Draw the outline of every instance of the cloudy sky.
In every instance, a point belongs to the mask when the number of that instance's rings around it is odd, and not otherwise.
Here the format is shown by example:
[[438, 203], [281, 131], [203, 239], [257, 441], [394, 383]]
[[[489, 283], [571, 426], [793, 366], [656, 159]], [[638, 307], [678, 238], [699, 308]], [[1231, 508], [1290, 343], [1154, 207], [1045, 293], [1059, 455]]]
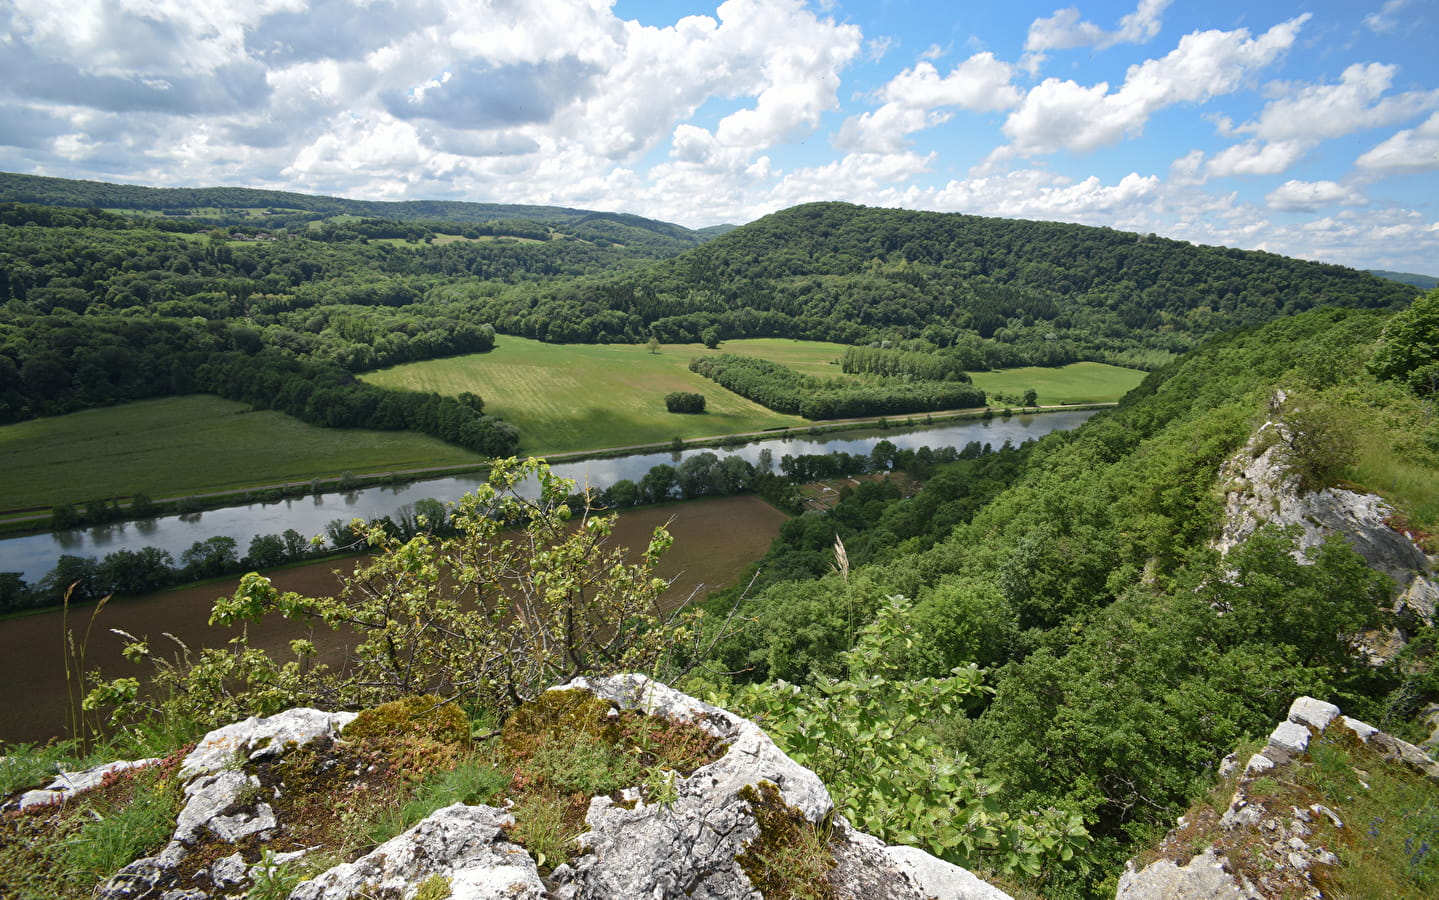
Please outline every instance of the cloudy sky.
[[694, 227], [753, 219], [800, 202], [833, 198], [874, 205], [1080, 222], [1371, 267], [1439, 274], [1439, 9], [1434, 0], [1078, 0], [913, 0], [306, 0], [0, 0], [0, 170], [163, 186], [255, 186], [373, 199], [449, 199], [550, 204], [629, 211]]

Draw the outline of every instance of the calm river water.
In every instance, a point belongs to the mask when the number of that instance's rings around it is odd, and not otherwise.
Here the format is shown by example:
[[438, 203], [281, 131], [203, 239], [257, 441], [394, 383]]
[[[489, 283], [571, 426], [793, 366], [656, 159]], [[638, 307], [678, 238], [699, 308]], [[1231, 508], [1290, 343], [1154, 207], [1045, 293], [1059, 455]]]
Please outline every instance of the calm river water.
[[[193, 543], [215, 536], [233, 537], [242, 556], [254, 536], [294, 529], [307, 537], [322, 533], [331, 520], [369, 519], [391, 515], [421, 499], [454, 500], [484, 481], [482, 473], [270, 503], [231, 507], [194, 514], [0, 540], [0, 572], [19, 572], [26, 581], [35, 583], [54, 567], [62, 554], [99, 557], [116, 550], [155, 547], [168, 551], [176, 562]], [[980, 420], [969, 420], [927, 427], [877, 429], [813, 436], [792, 432], [786, 436], [756, 441], [734, 449], [669, 451], [554, 465], [555, 473], [601, 490], [623, 479], [638, 481], [651, 467], [663, 463], [672, 465], [704, 451], [722, 456], [737, 455], [754, 464], [763, 449], [771, 450], [776, 466], [784, 455], [823, 454], [839, 451], [867, 454], [882, 439], [902, 449], [961, 447], [974, 440], [997, 447], [1007, 440], [1017, 443], [1058, 430], [1072, 429], [1095, 413], [1090, 409]]]

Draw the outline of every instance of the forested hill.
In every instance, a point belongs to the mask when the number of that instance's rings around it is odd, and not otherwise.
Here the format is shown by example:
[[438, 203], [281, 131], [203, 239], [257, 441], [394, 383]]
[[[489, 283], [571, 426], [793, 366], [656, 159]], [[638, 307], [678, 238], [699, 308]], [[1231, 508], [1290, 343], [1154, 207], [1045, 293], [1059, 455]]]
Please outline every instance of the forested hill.
[[607, 223], [652, 232], [681, 242], [675, 252], [708, 239], [707, 235], [676, 225], [629, 214], [560, 207], [434, 200], [393, 202], [360, 200], [289, 192], [231, 187], [189, 188], [159, 188], [8, 173], [0, 173], [0, 200], [47, 205], [161, 213], [177, 217], [196, 218], [215, 224], [247, 223], [281, 227], [338, 216], [352, 216], [406, 222], [482, 223], [498, 220], [528, 220], [554, 225], [596, 225]]
[[721, 337], [771, 335], [832, 339], [852, 343], [881, 339], [922, 339], [937, 347], [950, 347], [971, 369], [1016, 364], [1060, 364], [1088, 358], [1149, 368], [1191, 348], [1208, 335], [1325, 305], [1398, 308], [1413, 299], [1416, 290], [1350, 268], [1078, 225], [816, 203], [781, 211], [727, 233], [684, 255], [635, 272], [552, 291], [520, 307], [496, 305], [493, 317], [497, 329], [557, 340], [593, 340], [619, 317], [636, 316], [666, 341], [696, 340], [706, 327], [716, 327]]
[[[1118, 405], [1073, 432], [1050, 434], [1024, 456], [999, 454], [923, 470], [926, 487], [911, 499], [860, 488], [827, 513], [794, 518], [766, 559], [742, 634], [727, 641], [714, 668], [750, 681], [808, 686], [754, 687], [764, 697], [788, 690], [794, 710], [773, 731], [803, 719], [810, 730], [785, 750], [803, 755], [837, 729], [822, 718], [847, 691], [861, 692], [868, 709], [906, 709], [894, 698], [931, 696], [937, 680], [977, 663], [994, 694], [967, 710], [931, 712], [930, 733], [892, 728], [861, 753], [831, 755], [826, 782], [867, 788], [881, 771], [895, 782], [889, 805], [862, 797], [843, 812], [852, 822], [882, 813], [884, 829], [925, 835], [933, 823], [967, 823], [971, 843], [958, 843], [951, 857], [985, 865], [1013, 846], [984, 832], [1004, 816], [1056, 809], [1082, 816], [1089, 834], [1084, 847], [1054, 866], [1035, 866], [1025, 895], [1070, 900], [1115, 896], [1114, 879], [1137, 846], [1165, 832], [1193, 800], [1212, 788], [1218, 761], [1247, 738], [1261, 741], [1295, 696], [1329, 699], [1411, 741], [1428, 733], [1422, 711], [1439, 697], [1435, 626], [1411, 613], [1388, 615], [1393, 582], [1370, 569], [1342, 538], [1296, 555], [1297, 529], [1263, 528], [1222, 557], [1212, 541], [1224, 530], [1226, 501], [1262, 496], [1224, 464], [1271, 447], [1306, 491], [1333, 485], [1382, 496], [1398, 510], [1384, 524], [1439, 552], [1439, 430], [1431, 413], [1436, 382], [1415, 374], [1439, 371], [1438, 290], [1399, 314], [1337, 309], [1318, 310], [1220, 336], [1150, 376]], [[1381, 665], [1357, 649], [1356, 636], [1380, 624], [1401, 629], [1410, 647]], [[948, 764], [967, 768], [981, 791], [943, 791], [932, 778]], [[1371, 896], [1431, 896], [1419, 887]], [[1408, 877], [1434, 879], [1437, 869], [1415, 866]], [[1291, 431], [1260, 427], [1278, 415]], [[1031, 846], [1063, 846], [1057, 833]], [[880, 734], [871, 717], [854, 728]]]

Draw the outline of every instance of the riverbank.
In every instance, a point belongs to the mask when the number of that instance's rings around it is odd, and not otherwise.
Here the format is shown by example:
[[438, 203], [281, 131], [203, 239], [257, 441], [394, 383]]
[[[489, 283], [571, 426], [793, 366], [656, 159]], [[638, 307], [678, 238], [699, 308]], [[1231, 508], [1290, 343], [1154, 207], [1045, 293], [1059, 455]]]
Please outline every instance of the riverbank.
[[[488, 473], [488, 463], [394, 469], [375, 472], [345, 473], [339, 477], [257, 484], [233, 490], [155, 498], [146, 519], [170, 515], [185, 515], [239, 506], [348, 493], [367, 488], [403, 485], [423, 480]], [[984, 419], [1016, 414], [1015, 409], [981, 407], [898, 417], [883, 416], [816, 422], [806, 426], [784, 427], [658, 443], [621, 446], [546, 455], [540, 452], [526, 454], [544, 458], [553, 465], [667, 451], [735, 447], [757, 440], [780, 438], [794, 435], [815, 436], [872, 428], [913, 428], [947, 422]], [[54, 532], [52, 510], [33, 509], [0, 511], [0, 539]], [[1017, 411], [1025, 415], [1098, 409], [1116, 405], [1112, 402], [1038, 406]], [[75, 527], [123, 524], [140, 520], [122, 515], [110, 519], [76, 522]], [[134, 501], [133, 494], [99, 499], [116, 506]]]
[[[637, 554], [645, 549], [652, 529], [665, 524], [676, 539], [655, 570], [672, 583], [668, 596], [676, 603], [698, 591], [697, 599], [734, 581], [747, 565], [762, 557], [788, 516], [753, 495], [668, 503], [623, 511], [611, 540]], [[69, 626], [78, 640], [89, 631], [82, 671], [99, 670], [105, 678], [150, 675], [122, 659], [123, 641], [111, 632], [117, 628], [141, 638], [149, 634], [156, 649], [181, 650], [161, 633], [174, 634], [193, 654], [206, 647], [224, 648], [237, 631], [207, 623], [213, 599], [233, 593], [240, 579], [234, 576], [109, 602], [90, 622], [95, 603], [69, 610]], [[63, 735], [70, 708], [67, 698], [65, 616], [62, 610], [53, 608], [0, 621], [0, 682], [8, 688], [0, 694], [0, 743], [43, 740]], [[310, 596], [334, 594], [340, 584], [335, 571], [349, 572], [362, 558], [349, 556], [282, 567], [267, 572], [278, 589]], [[250, 644], [283, 656], [290, 640], [309, 634], [303, 623], [272, 617], [249, 627]], [[322, 658], [333, 661], [344, 648], [340, 637], [322, 628], [315, 632]]]

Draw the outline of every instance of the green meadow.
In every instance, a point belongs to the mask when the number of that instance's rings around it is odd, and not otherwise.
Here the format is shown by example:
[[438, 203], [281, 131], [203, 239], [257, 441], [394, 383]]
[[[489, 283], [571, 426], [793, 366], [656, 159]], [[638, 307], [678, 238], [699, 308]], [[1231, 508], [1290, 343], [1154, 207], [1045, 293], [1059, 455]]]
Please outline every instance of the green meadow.
[[[54, 504], [145, 493], [158, 499], [339, 477], [345, 471], [361, 474], [477, 464], [480, 456], [425, 436], [404, 432], [322, 429], [285, 416], [204, 394], [147, 401], [0, 426], [0, 512], [48, 508]], [[690, 359], [710, 352], [730, 352], [769, 359], [814, 376], [840, 377], [841, 344], [780, 339], [731, 340], [711, 351], [698, 344], [663, 345], [656, 354], [643, 345], [555, 345], [504, 335], [491, 353], [420, 362], [361, 376], [384, 387], [454, 395], [468, 390], [484, 396], [488, 411], [520, 427], [522, 453], [539, 455], [622, 447], [810, 425], [806, 419], [774, 413], [688, 371]], [[980, 388], [1015, 399], [1032, 386], [1043, 404], [1113, 401], [1143, 378], [1143, 373], [1095, 363], [1079, 363], [1058, 369], [1028, 368], [973, 375]], [[671, 391], [700, 392], [708, 401], [703, 415], [669, 414], [662, 398]]]
[[278, 412], [253, 410], [245, 405], [204, 394], [151, 400], [0, 426], [0, 506], [9, 511], [143, 492], [156, 499], [339, 476], [342, 472], [384, 472], [404, 469], [473, 464], [483, 460], [478, 455], [427, 436], [410, 433], [316, 428]]
[[[489, 353], [413, 363], [362, 376], [365, 380], [387, 388], [455, 395], [468, 390], [486, 399], [486, 411], [518, 426], [523, 453], [544, 454], [667, 442], [677, 436], [688, 439], [808, 424], [799, 417], [778, 414], [729, 392], [688, 370], [690, 359], [709, 352], [701, 344], [664, 345], [654, 354], [643, 345], [559, 345], [503, 335]], [[816, 373], [843, 350], [838, 344], [808, 344], [779, 340], [737, 340], [724, 343], [720, 350], [765, 357]], [[706, 396], [707, 411], [700, 415], [671, 414], [665, 409], [664, 396], [672, 391], [699, 392]], [[831, 375], [839, 375], [838, 366], [827, 366]]]
[[971, 373], [974, 384], [985, 391], [992, 405], [1003, 405], [998, 397], [1009, 398], [1016, 405], [1027, 389], [1035, 389], [1040, 405], [1051, 405], [1067, 403], [1091, 403], [1116, 401], [1144, 379], [1146, 372], [1093, 362], [1080, 362], [1057, 368], [1030, 367]]

